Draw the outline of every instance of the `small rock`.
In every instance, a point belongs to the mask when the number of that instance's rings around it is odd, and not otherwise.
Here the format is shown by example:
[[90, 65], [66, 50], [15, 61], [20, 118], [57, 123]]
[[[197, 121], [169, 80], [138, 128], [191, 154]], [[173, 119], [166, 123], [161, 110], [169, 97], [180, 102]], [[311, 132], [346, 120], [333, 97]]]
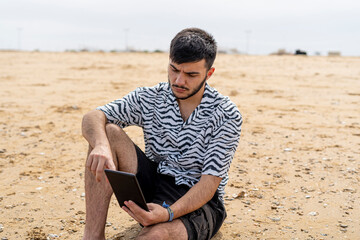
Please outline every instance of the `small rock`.
[[37, 190], [42, 190], [42, 187], [38, 187], [38, 188], [35, 189]]
[[4, 225], [0, 224], [0, 232], [3, 232], [3, 226]]
[[349, 225], [341, 224], [340, 223], [340, 227], [343, 228], [347, 228], [348, 226]]
[[84, 215], [85, 213], [86, 212], [80, 210], [76, 212], [76, 215]]
[[56, 234], [49, 234], [48, 237], [51, 238], [57, 238], [60, 237]]
[[344, 192], [356, 193], [356, 190], [350, 188], [346, 188], [346, 189], [341, 190]]
[[286, 148], [285, 147], [284, 152], [291, 152], [292, 150], [292, 148]]
[[245, 196], [245, 191], [241, 191], [241, 192], [237, 194], [233, 194], [233, 198], [235, 199], [244, 198]]
[[312, 216], [317, 216], [318, 214], [318, 212], [310, 212], [309, 215]]
[[0, 153], [5, 153], [6, 151], [6, 149], [0, 149]]
[[85, 193], [83, 193], [82, 192], [81, 197], [85, 197]]
[[281, 217], [269, 217], [269, 219], [275, 222], [279, 222], [281, 219]]
[[308, 199], [312, 197], [310, 195], [306, 195], [305, 198]]

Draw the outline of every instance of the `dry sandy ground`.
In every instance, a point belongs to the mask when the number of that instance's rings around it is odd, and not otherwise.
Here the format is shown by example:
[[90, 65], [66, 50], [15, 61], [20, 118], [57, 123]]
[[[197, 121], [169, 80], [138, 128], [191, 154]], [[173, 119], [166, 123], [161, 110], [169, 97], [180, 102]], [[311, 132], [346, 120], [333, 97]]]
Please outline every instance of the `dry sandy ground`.
[[[254, 56], [219, 55], [215, 64], [216, 70], [209, 83], [225, 95], [229, 95], [237, 105], [244, 117], [243, 129], [239, 147], [232, 164], [225, 203], [228, 211], [228, 218], [215, 239], [360, 239], [360, 186], [360, 58], [340, 57]], [[84, 206], [83, 167], [88, 145], [81, 135], [81, 120], [84, 113], [123, 95], [139, 86], [152, 86], [167, 79], [167, 54], [123, 53], [32, 53], [0, 52], [0, 239], [80, 239], [84, 226]], [[141, 228], [124, 213], [112, 199], [106, 233], [107, 239], [132, 239]], [[127, 132], [131, 135], [135, 143], [144, 147], [141, 129], [128, 128]]]

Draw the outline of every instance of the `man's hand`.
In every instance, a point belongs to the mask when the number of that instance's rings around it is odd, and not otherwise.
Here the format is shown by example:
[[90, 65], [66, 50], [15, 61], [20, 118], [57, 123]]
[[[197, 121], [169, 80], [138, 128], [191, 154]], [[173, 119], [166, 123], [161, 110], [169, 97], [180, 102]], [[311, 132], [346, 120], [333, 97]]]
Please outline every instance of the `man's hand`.
[[138, 222], [144, 226], [149, 226], [158, 223], [163, 222], [167, 222], [169, 219], [169, 214], [166, 208], [163, 207], [157, 204], [151, 203], [147, 204], [149, 211], [147, 211], [138, 206], [137, 204], [132, 201], [125, 201], [124, 203], [127, 207], [123, 206], [122, 209], [124, 210], [133, 218]]
[[87, 158], [86, 166], [92, 173], [95, 176], [97, 181], [100, 182], [105, 168], [113, 170], [117, 170], [114, 164], [111, 150], [109, 146], [101, 145], [99, 145], [94, 147], [94, 148], [89, 155], [88, 160]]

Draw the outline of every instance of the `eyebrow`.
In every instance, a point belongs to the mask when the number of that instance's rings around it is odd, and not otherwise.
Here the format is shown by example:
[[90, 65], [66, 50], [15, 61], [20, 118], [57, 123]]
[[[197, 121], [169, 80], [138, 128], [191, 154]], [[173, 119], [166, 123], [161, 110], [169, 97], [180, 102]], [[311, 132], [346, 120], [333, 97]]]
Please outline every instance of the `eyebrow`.
[[[200, 72], [185, 72], [186, 74], [191, 75], [200, 74]], [[174, 65], [170, 63], [170, 65], [174, 70], [179, 71], [179, 69], [177, 69]]]

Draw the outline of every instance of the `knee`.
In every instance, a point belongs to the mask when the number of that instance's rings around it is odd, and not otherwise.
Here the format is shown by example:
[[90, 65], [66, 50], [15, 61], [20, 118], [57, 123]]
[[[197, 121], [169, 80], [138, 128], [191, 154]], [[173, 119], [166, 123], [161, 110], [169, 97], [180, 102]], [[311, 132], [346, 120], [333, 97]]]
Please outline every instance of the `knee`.
[[112, 140], [117, 140], [121, 139], [118, 137], [126, 133], [117, 125], [109, 123], [110, 124], [106, 124], [105, 128], [106, 132], [109, 142], [112, 142]]
[[116, 133], [122, 130], [118, 125], [112, 123], [108, 123], [107, 125], [106, 123], [105, 129], [107, 134], [111, 134]]

